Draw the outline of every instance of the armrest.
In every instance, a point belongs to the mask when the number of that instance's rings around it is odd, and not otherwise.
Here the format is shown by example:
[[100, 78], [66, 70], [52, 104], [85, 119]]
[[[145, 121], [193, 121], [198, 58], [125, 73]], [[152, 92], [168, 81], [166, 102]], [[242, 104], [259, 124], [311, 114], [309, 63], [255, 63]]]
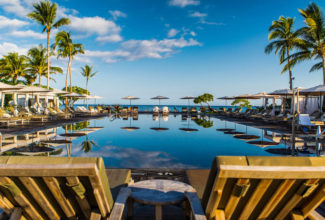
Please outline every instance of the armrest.
[[190, 204], [192, 210], [193, 218], [190, 219], [199, 220], [206, 220], [206, 217], [201, 205], [200, 199], [198, 197], [195, 191], [186, 191], [185, 194]]
[[127, 200], [131, 192], [131, 189], [129, 188], [125, 188], [125, 187], [120, 190], [116, 200], [114, 204], [113, 209], [110, 216], [110, 220], [121, 220], [123, 215], [123, 213], [125, 206]]

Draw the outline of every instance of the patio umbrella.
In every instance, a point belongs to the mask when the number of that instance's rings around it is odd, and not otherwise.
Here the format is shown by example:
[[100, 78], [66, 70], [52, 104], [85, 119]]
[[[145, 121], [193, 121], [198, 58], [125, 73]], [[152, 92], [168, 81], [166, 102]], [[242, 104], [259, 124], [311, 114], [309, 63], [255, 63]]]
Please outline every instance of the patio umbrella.
[[69, 94], [62, 95], [62, 97], [77, 98], [87, 98], [87, 95], [82, 94], [78, 94], [73, 92], [71, 93], [67, 93]]
[[227, 107], [227, 100], [231, 100], [236, 99], [232, 96], [222, 96], [224, 97], [220, 97], [217, 99], [225, 100], [225, 104]]
[[130, 118], [129, 122], [130, 120], [129, 125], [130, 126], [126, 126], [120, 128], [127, 131], [132, 131], [140, 129], [140, 127], [132, 126], [131, 123], [131, 117], [128, 118]]
[[235, 99], [260, 99], [257, 97], [255, 97], [249, 94], [241, 94], [243, 95], [234, 96]]
[[198, 129], [192, 128], [190, 128], [190, 119], [187, 119], [188, 123], [187, 124], [187, 128], [180, 128], [178, 129], [184, 131], [188, 133], [191, 132], [198, 131]]
[[159, 131], [165, 131], [170, 129], [168, 128], [160, 127], [160, 118], [158, 115], [158, 123], [159, 123], [158, 127], [152, 127], [149, 129]]
[[140, 99], [140, 98], [132, 96], [126, 96], [128, 97], [123, 97], [120, 99], [129, 100], [130, 102], [130, 106], [132, 106], [131, 103], [132, 100], [136, 100]]
[[197, 97], [191, 96], [186, 96], [179, 99], [188, 100], [188, 110], [190, 105], [190, 100], [192, 100], [196, 98]]
[[168, 97], [160, 96], [155, 96], [157, 97], [150, 98], [154, 100], [159, 100], [159, 107], [160, 105], [160, 100], [165, 99], [170, 99]]

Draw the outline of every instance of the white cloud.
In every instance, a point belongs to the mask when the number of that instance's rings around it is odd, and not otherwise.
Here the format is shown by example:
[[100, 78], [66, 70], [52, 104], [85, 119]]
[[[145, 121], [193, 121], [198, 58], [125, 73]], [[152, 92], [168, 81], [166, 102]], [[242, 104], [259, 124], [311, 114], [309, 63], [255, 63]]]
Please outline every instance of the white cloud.
[[200, 1], [198, 0], [170, 0], [169, 3], [169, 5], [174, 6], [182, 7], [183, 8], [190, 5], [199, 5], [200, 3]]
[[132, 40], [126, 41], [122, 43], [120, 48], [116, 50], [110, 51], [85, 51], [85, 54], [79, 56], [101, 58], [105, 62], [109, 63], [113, 63], [121, 61], [132, 61], [147, 58], [160, 59], [165, 58], [169, 56], [173, 53], [177, 52], [177, 48], [178, 49], [191, 46], [196, 46], [201, 45], [199, 42], [191, 38], [187, 40], [183, 38], [177, 39], [171, 39], [155, 40], [157, 39], [149, 40]]
[[195, 37], [197, 35], [194, 31], [190, 31], [190, 35], [191, 35]]
[[11, 27], [19, 27], [28, 25], [29, 23], [25, 21], [16, 19], [10, 19], [6, 17], [2, 16], [0, 16], [0, 28]]
[[11, 32], [10, 31], [9, 35], [20, 38], [27, 38], [42, 39], [46, 39], [46, 34], [41, 33], [32, 31], [33, 30], [22, 31], [18, 31], [16, 30]]
[[173, 28], [169, 30], [167, 35], [169, 36], [167, 37], [174, 37], [175, 36], [180, 32], [176, 29]]
[[[47, 34], [45, 33], [37, 32], [30, 30], [24, 30], [22, 31], [18, 30], [14, 30], [9, 33], [9, 35], [18, 38], [26, 38], [41, 39], [45, 39], [47, 38]], [[58, 33], [58, 29], [54, 29], [51, 31], [50, 38], [56, 37], [54, 36]]]
[[118, 10], [109, 10], [109, 12], [113, 18], [115, 20], [116, 20], [121, 17], [122, 18], [126, 18], [127, 16], [125, 13]]
[[193, 12], [189, 15], [192, 17], [205, 17], [208, 15], [205, 13], [197, 12]]
[[199, 23], [209, 25], [221, 26], [225, 26], [225, 23], [219, 22], [213, 22], [207, 21], [203, 18], [201, 18], [199, 22]]
[[96, 41], [104, 43], [107, 42], [119, 42], [123, 40], [121, 36], [118, 34], [112, 34], [114, 35], [102, 36], [98, 36], [96, 39]]
[[77, 31], [86, 33], [91, 34], [105, 35], [108, 34], [116, 34], [120, 32], [121, 28], [114, 22], [101, 17], [96, 16], [94, 17], [82, 17], [70, 16], [71, 24], [69, 25], [72, 30], [76, 30]]
[[19, 0], [0, 0], [0, 5], [4, 11], [9, 12], [7, 13], [12, 13], [16, 15], [21, 17], [25, 17], [29, 12], [29, 11], [25, 4], [24, 6], [23, 4], [24, 3]]
[[19, 47], [15, 44], [6, 42], [2, 43], [4, 44], [0, 44], [0, 54], [1, 56], [6, 55], [10, 52], [18, 52], [20, 54], [25, 54], [25, 56], [28, 50], [27, 48], [23, 48]]

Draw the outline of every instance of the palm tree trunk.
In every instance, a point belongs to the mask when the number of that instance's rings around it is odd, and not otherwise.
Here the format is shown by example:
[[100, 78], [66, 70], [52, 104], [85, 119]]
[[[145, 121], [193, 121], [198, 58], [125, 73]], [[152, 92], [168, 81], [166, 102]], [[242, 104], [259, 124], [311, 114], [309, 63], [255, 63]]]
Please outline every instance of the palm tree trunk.
[[[70, 92], [72, 92], [72, 78], [71, 65], [71, 61], [70, 64], [70, 68], [69, 72], [70, 76]], [[71, 108], [72, 106], [72, 98], [71, 96], [70, 100]]]
[[47, 67], [47, 89], [49, 89], [49, 80], [50, 82], [49, 74], [50, 70], [49, 72], [50, 66], [50, 62], [49, 49], [50, 33], [50, 31], [47, 31], [47, 62], [48, 60]]
[[287, 49], [288, 64], [289, 78], [289, 85], [291, 91], [293, 89], [292, 80], [292, 73], [290, 65], [289, 50]]
[[39, 87], [41, 87], [41, 70], [39, 73]]
[[325, 86], [325, 53], [322, 57], [323, 71], [323, 83]]
[[[68, 89], [68, 79], [71, 62], [71, 59], [69, 55], [69, 59], [68, 64], [66, 77], [65, 90], [67, 93]], [[67, 107], [68, 98], [66, 98], [65, 101], [65, 106]]]
[[[87, 96], [88, 94], [88, 77], [86, 80], [86, 86]], [[88, 110], [88, 99], [86, 99], [87, 108]]]

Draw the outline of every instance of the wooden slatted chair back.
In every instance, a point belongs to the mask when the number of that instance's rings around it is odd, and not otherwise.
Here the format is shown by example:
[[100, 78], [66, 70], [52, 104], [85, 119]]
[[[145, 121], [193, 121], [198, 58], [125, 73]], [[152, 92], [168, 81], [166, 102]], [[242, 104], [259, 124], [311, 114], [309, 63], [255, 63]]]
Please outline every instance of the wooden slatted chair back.
[[40, 157], [27, 157], [14, 156], [10, 157], [0, 157], [0, 208], [9, 215], [15, 214], [18, 208], [22, 211], [22, 215], [26, 219], [90, 219], [91, 216], [100, 216], [104, 219], [108, 217], [112, 207], [113, 201], [108, 182], [103, 161], [101, 158], [84, 158]]
[[276, 220], [287, 219], [314, 219], [317, 214], [314, 210], [325, 200], [325, 158], [309, 157], [259, 157], [231, 156], [229, 157], [216, 157], [212, 165], [207, 183], [202, 200], [203, 207], [208, 219], [272, 219]]

